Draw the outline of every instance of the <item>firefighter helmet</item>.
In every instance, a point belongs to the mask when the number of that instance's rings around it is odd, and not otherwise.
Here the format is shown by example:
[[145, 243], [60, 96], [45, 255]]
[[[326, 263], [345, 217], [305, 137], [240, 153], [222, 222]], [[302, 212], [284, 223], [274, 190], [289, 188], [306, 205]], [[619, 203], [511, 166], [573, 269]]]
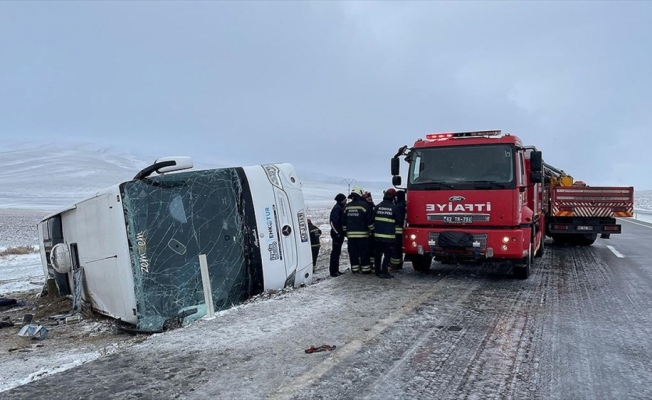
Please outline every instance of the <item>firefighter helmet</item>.
[[362, 196], [364, 195], [364, 191], [361, 187], [357, 186], [354, 186], [352, 189], [351, 194], [356, 194], [360, 196]]

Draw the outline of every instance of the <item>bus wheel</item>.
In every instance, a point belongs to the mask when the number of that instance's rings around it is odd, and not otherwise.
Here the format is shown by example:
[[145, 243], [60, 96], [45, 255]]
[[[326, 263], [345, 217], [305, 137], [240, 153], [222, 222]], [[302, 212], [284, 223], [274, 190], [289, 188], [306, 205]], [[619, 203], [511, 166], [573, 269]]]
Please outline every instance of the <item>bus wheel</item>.
[[432, 263], [432, 257], [428, 256], [424, 256], [414, 255], [411, 259], [412, 264], [415, 271], [421, 272], [425, 272], [429, 270]]

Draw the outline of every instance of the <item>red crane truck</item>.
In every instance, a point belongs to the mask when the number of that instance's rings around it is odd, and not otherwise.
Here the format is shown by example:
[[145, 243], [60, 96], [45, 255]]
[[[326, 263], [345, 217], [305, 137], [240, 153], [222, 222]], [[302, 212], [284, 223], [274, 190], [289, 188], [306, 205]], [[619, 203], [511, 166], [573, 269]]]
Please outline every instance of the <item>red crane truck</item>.
[[391, 160], [391, 170], [394, 186], [401, 187], [400, 156], [410, 164], [407, 174], [407, 214], [403, 237], [404, 253], [418, 272], [430, 269], [433, 258], [444, 263], [464, 261], [512, 261], [514, 277], [528, 279], [533, 258], [543, 256], [545, 235], [550, 234], [556, 241], [568, 241], [572, 238], [583, 238], [577, 242], [590, 245], [598, 234], [620, 233], [621, 228], [616, 223], [615, 216], [631, 216], [633, 209], [633, 188], [601, 188], [560, 186], [568, 180], [563, 172], [543, 162], [542, 153], [532, 146], [524, 146], [519, 137], [494, 131], [485, 131], [429, 134], [415, 142], [414, 147], [403, 146]]

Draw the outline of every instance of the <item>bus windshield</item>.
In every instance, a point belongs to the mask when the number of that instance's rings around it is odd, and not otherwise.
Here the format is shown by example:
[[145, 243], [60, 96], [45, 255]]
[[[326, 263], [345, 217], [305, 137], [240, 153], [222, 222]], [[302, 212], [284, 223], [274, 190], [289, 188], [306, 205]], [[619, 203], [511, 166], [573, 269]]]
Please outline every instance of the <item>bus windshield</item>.
[[410, 186], [423, 189], [456, 188], [480, 189], [485, 188], [515, 188], [514, 148], [510, 145], [499, 145], [456, 146], [428, 148], [414, 150], [411, 156], [408, 181]]
[[259, 244], [255, 239], [255, 217], [245, 175], [241, 168], [220, 169], [167, 174], [123, 183], [120, 188], [122, 197], [138, 307], [138, 328], [142, 330], [161, 330], [199, 311], [197, 305], [205, 306], [199, 255], [206, 254], [215, 310], [225, 309], [263, 291], [262, 267], [259, 249], [251, 249]]

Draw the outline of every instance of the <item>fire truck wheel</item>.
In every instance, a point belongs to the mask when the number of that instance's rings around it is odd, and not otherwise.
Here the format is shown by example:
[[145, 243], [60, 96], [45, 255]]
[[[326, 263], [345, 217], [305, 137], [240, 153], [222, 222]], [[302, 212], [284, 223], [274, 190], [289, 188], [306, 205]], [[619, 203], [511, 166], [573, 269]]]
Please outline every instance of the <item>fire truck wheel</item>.
[[415, 271], [421, 272], [425, 272], [429, 270], [432, 263], [432, 257], [428, 256], [422, 256], [414, 255], [411, 259], [412, 264]]
[[538, 251], [537, 252], [536, 250], [535, 257], [541, 257], [544, 255], [545, 247], [545, 235], [542, 235], [541, 240], [540, 238], [540, 243]]
[[597, 234], [588, 234], [577, 237], [576, 240], [577, 245], [582, 246], [589, 246], [593, 244], [596, 240], [597, 238]]
[[561, 245], [565, 245], [571, 243], [571, 240], [570, 235], [566, 234], [563, 234], [559, 235], [553, 235], [552, 237], [555, 244]]
[[533, 245], [531, 243], [528, 256], [518, 261], [513, 262], [513, 274], [515, 278], [520, 279], [528, 279], [530, 272], [530, 268], [532, 264], [533, 249]]

